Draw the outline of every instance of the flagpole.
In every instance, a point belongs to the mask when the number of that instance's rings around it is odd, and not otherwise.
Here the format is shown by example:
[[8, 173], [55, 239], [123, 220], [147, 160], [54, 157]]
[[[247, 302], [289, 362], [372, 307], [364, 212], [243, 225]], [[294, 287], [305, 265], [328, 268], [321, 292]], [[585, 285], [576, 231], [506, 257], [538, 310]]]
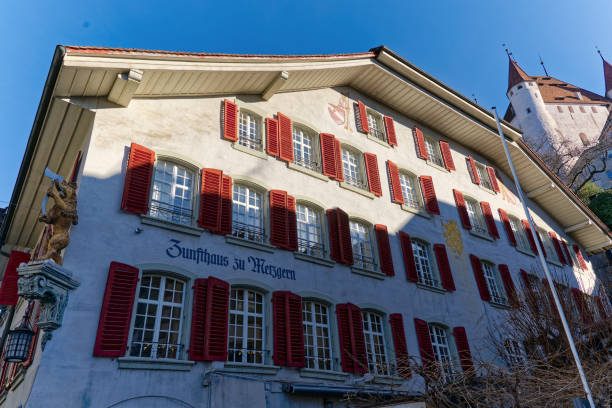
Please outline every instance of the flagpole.
[[[574, 341], [572, 336], [556, 290], [555, 291], [554, 283], [543, 254], [543, 250], [539, 239], [533, 239], [537, 248], [540, 262], [544, 270], [548, 283], [550, 289], [552, 293], [556, 307], [561, 319], [563, 327], [569, 343], [573, 356], [576, 365], [591, 408], [596, 408], [593, 399], [579, 356], [576, 349]], [[491, 107], [495, 118], [499, 135], [502, 141], [506, 157], [514, 179], [516, 189], [518, 194], [528, 221], [531, 231], [535, 231], [536, 237], [538, 233], [535, 227], [522, 191], [515, 168], [508, 149], [507, 145], [495, 107]]]

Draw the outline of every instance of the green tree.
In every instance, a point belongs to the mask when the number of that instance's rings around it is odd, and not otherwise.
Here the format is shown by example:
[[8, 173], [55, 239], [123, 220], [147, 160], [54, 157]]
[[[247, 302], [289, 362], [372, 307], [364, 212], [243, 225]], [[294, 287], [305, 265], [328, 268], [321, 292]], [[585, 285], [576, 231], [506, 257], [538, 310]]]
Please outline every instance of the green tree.
[[602, 191], [595, 195], [590, 201], [588, 205], [591, 210], [610, 228], [612, 228], [612, 189]]
[[591, 181], [589, 181], [582, 186], [576, 193], [579, 198], [588, 206], [592, 197], [598, 194], [603, 191], [601, 188]]

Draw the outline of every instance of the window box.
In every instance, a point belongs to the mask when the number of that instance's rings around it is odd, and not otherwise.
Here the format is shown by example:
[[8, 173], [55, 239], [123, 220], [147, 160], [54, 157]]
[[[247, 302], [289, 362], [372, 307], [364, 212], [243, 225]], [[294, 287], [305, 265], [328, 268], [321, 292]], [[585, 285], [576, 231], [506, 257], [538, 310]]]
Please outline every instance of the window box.
[[287, 167], [290, 169], [306, 174], [310, 176], [326, 182], [330, 179], [326, 176], [313, 170], [307, 168], [293, 163], [287, 163]]
[[121, 357], [117, 359], [119, 368], [124, 369], [158, 370], [177, 371], [190, 371], [196, 362], [189, 360], [158, 359], [153, 359], [133, 357]]
[[232, 373], [254, 374], [269, 375], [276, 375], [280, 369], [280, 367], [275, 365], [267, 365], [249, 364], [235, 363], [227, 362], [222, 369], [217, 371]]
[[354, 192], [362, 195], [368, 198], [373, 199], [375, 198], [375, 195], [366, 190], [357, 187], [352, 185], [345, 182], [340, 182], [340, 187], [341, 187]]
[[227, 243], [231, 244], [245, 247], [269, 253], [273, 253], [276, 247], [268, 244], [249, 240], [228, 235], [226, 235], [225, 238]]
[[298, 252], [294, 252], [294, 257], [297, 259], [308, 262], [332, 268], [335, 264], [335, 262], [326, 258], [314, 256]]
[[147, 215], [140, 215], [141, 223], [145, 225], [149, 225], [174, 231], [196, 236], [200, 237], [205, 230], [201, 228], [172, 222]]
[[328, 370], [318, 370], [314, 369], [302, 368], [300, 371], [300, 377], [318, 379], [332, 381], [345, 381], [349, 377], [348, 373], [332, 371]]
[[233, 143], [232, 142], [232, 147], [237, 150], [251, 155], [264, 160], [268, 160], [267, 156], [265, 152], [261, 150], [257, 150], [244, 145], [240, 144], [237, 142]]

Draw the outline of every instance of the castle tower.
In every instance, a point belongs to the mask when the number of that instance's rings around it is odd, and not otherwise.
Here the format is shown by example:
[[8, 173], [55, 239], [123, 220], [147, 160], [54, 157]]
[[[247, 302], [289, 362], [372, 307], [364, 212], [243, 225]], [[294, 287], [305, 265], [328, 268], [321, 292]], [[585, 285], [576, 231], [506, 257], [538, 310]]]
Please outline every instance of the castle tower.
[[604, 73], [605, 87], [605, 94], [607, 98], [612, 99], [612, 65], [608, 62], [602, 57]]

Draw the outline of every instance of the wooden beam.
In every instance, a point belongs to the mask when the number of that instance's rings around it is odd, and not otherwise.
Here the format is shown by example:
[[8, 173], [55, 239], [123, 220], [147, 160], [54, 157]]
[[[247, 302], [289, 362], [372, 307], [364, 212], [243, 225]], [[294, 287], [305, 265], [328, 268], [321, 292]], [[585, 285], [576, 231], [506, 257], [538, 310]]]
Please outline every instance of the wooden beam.
[[553, 189], [556, 188], [555, 184], [553, 183], [549, 183], [539, 187], [532, 191], [527, 193], [527, 197], [529, 198], [533, 198], [544, 193]]
[[584, 222], [573, 225], [566, 228], [565, 227], [565, 232], [568, 233], [581, 229], [585, 228], [591, 225], [592, 225], [592, 221], [589, 219], [585, 221]]
[[109, 101], [125, 107], [127, 106], [136, 92], [141, 82], [143, 74], [143, 71], [134, 69], [130, 69], [127, 73], [119, 73], [107, 97]]
[[268, 86], [262, 94], [262, 98], [265, 100], [268, 100], [285, 85], [287, 80], [289, 76], [287, 71], [282, 71]]

